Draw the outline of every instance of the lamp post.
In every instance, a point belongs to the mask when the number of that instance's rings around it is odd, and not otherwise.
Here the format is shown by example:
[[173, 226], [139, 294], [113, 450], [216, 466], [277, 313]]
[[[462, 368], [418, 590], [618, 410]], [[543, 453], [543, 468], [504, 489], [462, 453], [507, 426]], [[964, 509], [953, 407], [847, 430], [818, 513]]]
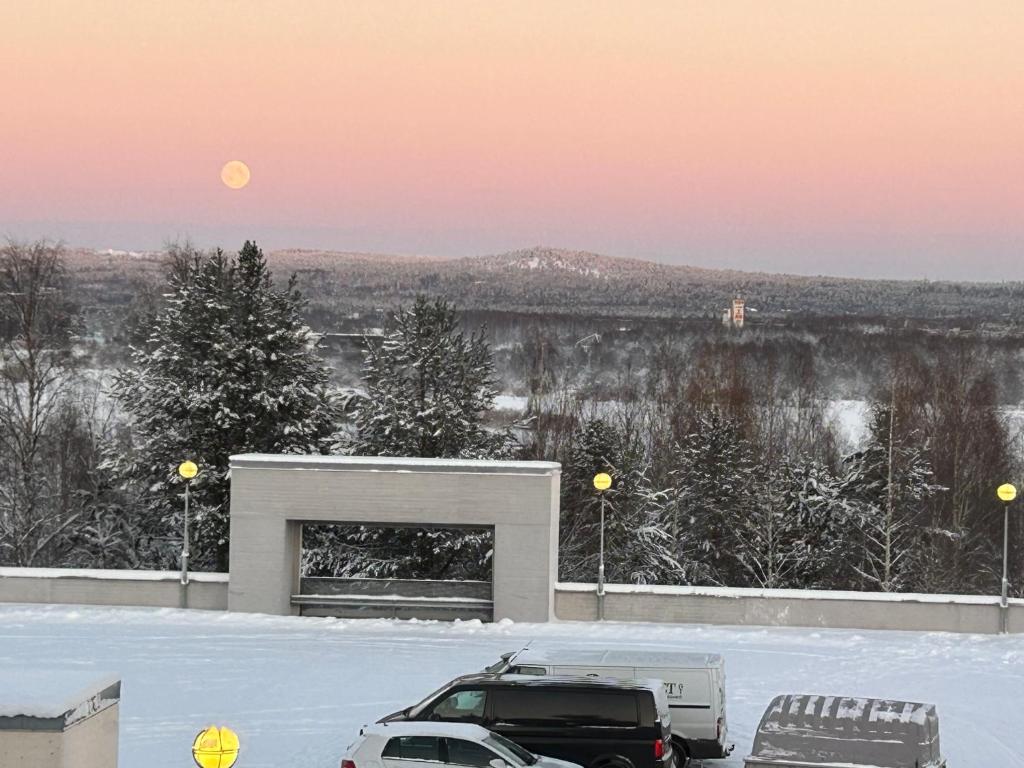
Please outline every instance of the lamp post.
[[997, 490], [997, 496], [1004, 504], [1004, 522], [1003, 557], [1000, 606], [1001, 610], [1001, 632], [1005, 634], [1008, 630], [1008, 580], [1007, 576], [1008, 566], [1009, 509], [1010, 503], [1016, 498], [1017, 490], [1013, 484], [1003, 484]]
[[181, 588], [181, 608], [187, 608], [187, 587], [189, 582], [188, 571], [188, 563], [190, 552], [189, 518], [190, 485], [192, 480], [198, 473], [198, 466], [189, 459], [178, 466], [178, 474], [185, 480], [183, 526], [183, 538], [181, 558], [181, 574], [180, 578]]
[[593, 479], [593, 484], [600, 497], [600, 522], [599, 545], [599, 557], [597, 591], [598, 605], [598, 620], [604, 620], [604, 600], [605, 596], [604, 585], [605, 568], [604, 561], [604, 538], [605, 516], [605, 491], [611, 487], [612, 480], [609, 474], [601, 472], [595, 475]]

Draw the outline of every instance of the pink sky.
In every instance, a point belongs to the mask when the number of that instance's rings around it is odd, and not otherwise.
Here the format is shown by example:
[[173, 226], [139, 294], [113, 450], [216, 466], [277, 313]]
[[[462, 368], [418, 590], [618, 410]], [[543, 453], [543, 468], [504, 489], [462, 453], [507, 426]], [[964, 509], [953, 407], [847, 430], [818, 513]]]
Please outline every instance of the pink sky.
[[[49, 236], [96, 247], [149, 248], [179, 236], [235, 247], [248, 236], [266, 245], [462, 255], [544, 244], [709, 266], [815, 273], [1024, 280], [1024, 1], [884, 0], [601, 2], [386, 2], [122, 2], [50, 1], [0, 4], [0, 231], [19, 237]], [[219, 181], [221, 164], [237, 157], [252, 167], [252, 183], [242, 191], [230, 191]]]

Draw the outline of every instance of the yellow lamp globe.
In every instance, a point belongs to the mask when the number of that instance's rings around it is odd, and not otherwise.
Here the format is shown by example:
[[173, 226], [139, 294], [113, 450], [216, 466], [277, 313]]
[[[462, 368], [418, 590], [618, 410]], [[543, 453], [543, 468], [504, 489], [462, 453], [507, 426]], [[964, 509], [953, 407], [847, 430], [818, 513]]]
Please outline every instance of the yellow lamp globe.
[[185, 461], [179, 465], [178, 472], [181, 477], [185, 479], [192, 479], [197, 476], [199, 470], [197, 464], [191, 461]]
[[1017, 490], [1014, 485], [1008, 483], [1000, 486], [997, 490], [997, 497], [1004, 502], [1011, 502], [1016, 498]]
[[594, 476], [593, 481], [594, 486], [597, 490], [602, 491], [606, 490], [612, 486], [612, 479], [610, 475], [606, 473], [599, 473]]
[[196, 736], [192, 749], [194, 761], [199, 768], [231, 768], [237, 760], [240, 747], [238, 735], [229, 728], [211, 725]]

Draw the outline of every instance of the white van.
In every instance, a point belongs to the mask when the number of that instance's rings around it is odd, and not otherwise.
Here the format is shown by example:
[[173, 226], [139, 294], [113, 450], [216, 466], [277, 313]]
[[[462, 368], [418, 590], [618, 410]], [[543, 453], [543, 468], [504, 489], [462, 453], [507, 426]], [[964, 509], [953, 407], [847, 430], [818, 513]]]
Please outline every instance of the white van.
[[725, 709], [725, 678], [724, 661], [721, 655], [682, 652], [642, 650], [548, 649], [529, 647], [503, 654], [500, 661], [487, 668], [488, 672], [521, 674], [594, 676], [633, 679], [655, 678], [663, 681], [671, 712], [672, 730], [676, 748], [693, 758], [720, 758], [728, 756], [734, 745], [727, 745], [727, 725]]

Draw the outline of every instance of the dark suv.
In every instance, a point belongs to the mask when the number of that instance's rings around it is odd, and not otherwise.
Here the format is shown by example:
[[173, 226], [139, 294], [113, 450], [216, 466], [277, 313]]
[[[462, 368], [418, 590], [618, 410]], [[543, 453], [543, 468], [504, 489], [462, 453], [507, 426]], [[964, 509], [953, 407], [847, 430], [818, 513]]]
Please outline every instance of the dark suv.
[[418, 704], [383, 718], [381, 722], [404, 720], [433, 720], [474, 723], [505, 736], [530, 751], [570, 761], [589, 768], [685, 768], [686, 757], [673, 755], [668, 701], [660, 681], [496, 674], [476, 674], [457, 678]]

